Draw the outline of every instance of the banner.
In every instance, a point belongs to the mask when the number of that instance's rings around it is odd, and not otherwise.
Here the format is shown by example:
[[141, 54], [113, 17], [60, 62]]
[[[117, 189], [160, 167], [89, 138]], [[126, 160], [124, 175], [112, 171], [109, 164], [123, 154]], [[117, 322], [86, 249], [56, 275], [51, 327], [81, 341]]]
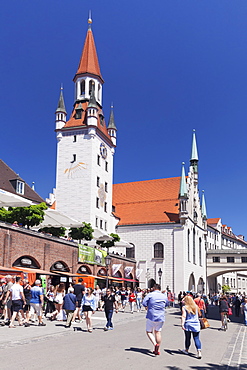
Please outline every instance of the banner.
[[132, 266], [126, 266], [124, 270], [125, 276], [126, 278], [130, 278], [129, 277], [133, 268]]
[[94, 264], [105, 266], [105, 258], [107, 254], [107, 252], [102, 250], [97, 249], [93, 247], [82, 245], [79, 244], [78, 253], [78, 261], [83, 263]]
[[119, 270], [122, 265], [123, 264], [113, 264], [112, 267], [112, 276], [114, 276]]

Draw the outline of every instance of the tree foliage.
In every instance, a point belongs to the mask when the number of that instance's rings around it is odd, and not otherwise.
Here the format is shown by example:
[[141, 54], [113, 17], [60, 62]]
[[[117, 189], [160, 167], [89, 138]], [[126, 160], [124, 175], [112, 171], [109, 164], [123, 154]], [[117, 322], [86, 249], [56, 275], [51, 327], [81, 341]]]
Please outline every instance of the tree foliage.
[[83, 226], [78, 228], [70, 228], [69, 236], [73, 238], [71, 239], [78, 240], [83, 240], [81, 239], [87, 240], [89, 241], [93, 239], [93, 233], [94, 229], [92, 227], [90, 223], [83, 223]]
[[50, 234], [57, 237], [61, 237], [65, 236], [66, 228], [64, 227], [45, 227], [41, 229], [39, 229], [40, 232], [44, 232], [45, 233]]
[[222, 288], [223, 293], [225, 293], [231, 290], [231, 289], [229, 285], [223, 285]]
[[7, 210], [3, 208], [0, 209], [0, 220], [11, 223], [17, 221], [19, 225], [26, 226], [28, 228], [39, 225], [44, 219], [44, 215], [45, 215], [44, 211], [48, 208], [44, 201], [41, 203], [37, 205], [33, 205], [26, 207], [9, 207], [8, 210]]
[[112, 239], [114, 240], [105, 241], [101, 241], [97, 240], [99, 241], [95, 242], [103, 248], [107, 248], [108, 251], [108, 248], [112, 247], [116, 244], [114, 243], [120, 241], [120, 238], [118, 234], [112, 233], [109, 235], [114, 238]]

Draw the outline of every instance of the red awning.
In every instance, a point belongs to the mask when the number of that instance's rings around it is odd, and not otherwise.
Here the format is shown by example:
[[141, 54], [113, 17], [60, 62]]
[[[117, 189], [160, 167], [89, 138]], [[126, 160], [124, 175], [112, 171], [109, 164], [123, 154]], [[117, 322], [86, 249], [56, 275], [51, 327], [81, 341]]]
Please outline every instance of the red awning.
[[20, 269], [21, 271], [20, 272], [34, 273], [42, 275], [52, 275], [56, 276], [58, 275], [52, 272], [40, 269], [24, 268], [18, 267], [14, 267], [19, 270]]

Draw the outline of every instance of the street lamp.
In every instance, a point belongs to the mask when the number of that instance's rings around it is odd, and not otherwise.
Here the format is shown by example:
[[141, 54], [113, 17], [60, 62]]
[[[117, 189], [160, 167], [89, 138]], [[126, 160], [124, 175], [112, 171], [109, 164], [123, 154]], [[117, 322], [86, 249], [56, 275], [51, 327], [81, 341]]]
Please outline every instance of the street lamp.
[[161, 281], [162, 273], [163, 273], [160, 267], [158, 271], [159, 280], [159, 284], [161, 287]]
[[108, 277], [108, 273], [109, 267], [111, 263], [111, 258], [109, 254], [107, 254], [107, 256], [105, 258], [106, 268], [107, 274], [106, 285], [106, 289], [107, 289], [109, 284]]

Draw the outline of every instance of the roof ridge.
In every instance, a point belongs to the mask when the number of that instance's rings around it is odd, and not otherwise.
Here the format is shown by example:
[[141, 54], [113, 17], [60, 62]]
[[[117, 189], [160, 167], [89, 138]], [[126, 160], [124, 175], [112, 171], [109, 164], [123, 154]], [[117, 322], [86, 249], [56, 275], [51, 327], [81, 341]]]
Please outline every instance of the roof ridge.
[[178, 201], [178, 198], [171, 198], [169, 199], [157, 199], [151, 200], [139, 201], [127, 202], [115, 203], [115, 205], [131, 204], [147, 203], [161, 202], [168, 201]]
[[134, 181], [123, 183], [117, 183], [112, 185], [119, 185], [130, 184], [134, 183], [134, 184], [138, 183], [149, 182], [157, 181], [173, 179], [180, 179], [181, 177], [182, 176], [178, 176], [176, 177], [162, 178], [156, 179], [142, 180]]

